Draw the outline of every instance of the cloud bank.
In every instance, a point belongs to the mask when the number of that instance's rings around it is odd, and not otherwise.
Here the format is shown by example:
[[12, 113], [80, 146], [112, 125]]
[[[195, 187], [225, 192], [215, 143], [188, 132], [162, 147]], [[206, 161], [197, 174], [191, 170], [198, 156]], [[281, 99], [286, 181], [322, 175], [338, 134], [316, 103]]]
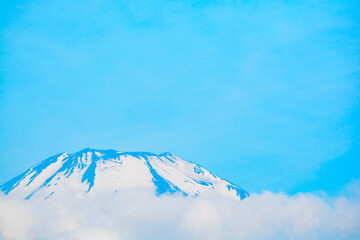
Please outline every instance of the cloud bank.
[[[360, 202], [357, 194], [351, 194], [346, 197], [339, 197], [335, 198], [310, 194], [301, 194], [290, 196], [282, 193], [264, 192], [260, 194], [253, 194], [248, 198], [242, 201], [236, 201], [220, 199], [187, 198], [175, 196], [154, 197], [152, 193], [141, 190], [124, 190], [117, 193], [105, 193], [95, 196], [79, 197], [70, 192], [52, 199], [45, 200], [33, 199], [27, 201], [1, 196], [0, 201], [0, 239], [84, 239], [88, 240], [95, 239], [113, 240], [164, 239], [266, 239], [360, 239]], [[357, 191], [359, 183], [349, 189]]]

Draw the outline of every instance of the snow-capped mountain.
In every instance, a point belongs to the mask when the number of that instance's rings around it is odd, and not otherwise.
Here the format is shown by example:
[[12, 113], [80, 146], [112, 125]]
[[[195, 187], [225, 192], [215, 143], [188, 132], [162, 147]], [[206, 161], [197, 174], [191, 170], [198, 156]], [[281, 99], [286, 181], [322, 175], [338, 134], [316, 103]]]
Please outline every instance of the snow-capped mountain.
[[106, 190], [117, 191], [121, 189], [140, 188], [153, 189], [156, 195], [167, 194], [180, 194], [184, 196], [216, 196], [229, 197], [235, 199], [242, 199], [248, 196], [248, 193], [241, 188], [213, 174], [199, 165], [186, 161], [169, 153], [165, 153], [158, 155], [152, 153], [142, 152], [121, 152], [114, 150], [96, 150], [88, 148], [73, 154], [62, 153], [49, 158], [43, 161], [1, 186], [0, 190], [8, 195], [14, 195], [29, 199], [33, 197], [48, 198], [62, 193], [67, 190], [73, 190], [76, 194], [85, 195]]

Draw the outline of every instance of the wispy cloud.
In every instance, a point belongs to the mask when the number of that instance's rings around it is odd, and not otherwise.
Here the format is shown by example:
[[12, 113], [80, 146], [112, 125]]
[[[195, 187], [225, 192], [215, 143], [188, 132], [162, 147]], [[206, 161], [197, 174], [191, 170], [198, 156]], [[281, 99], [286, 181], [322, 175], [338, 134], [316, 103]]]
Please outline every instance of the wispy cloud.
[[186, 198], [165, 196], [160, 198], [154, 197], [152, 193], [139, 190], [123, 190], [116, 194], [104, 193], [96, 196], [78, 197], [72, 193], [68, 193], [54, 199], [25, 201], [0, 197], [0, 233], [4, 239], [106, 239], [234, 239], [358, 239], [360, 235], [360, 202], [358, 197], [359, 182], [348, 188], [348, 197], [322, 197], [312, 194], [300, 194], [292, 196], [281, 193], [265, 192], [261, 194], [253, 194], [248, 198], [242, 201], [233, 201], [221, 199]]

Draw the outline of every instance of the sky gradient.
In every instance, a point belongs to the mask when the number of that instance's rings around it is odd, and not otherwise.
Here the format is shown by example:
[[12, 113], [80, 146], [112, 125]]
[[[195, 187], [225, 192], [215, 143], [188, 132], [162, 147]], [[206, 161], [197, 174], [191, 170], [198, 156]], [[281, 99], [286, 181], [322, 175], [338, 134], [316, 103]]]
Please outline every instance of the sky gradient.
[[360, 4], [355, 1], [217, 1], [140, 1], [95, 1], [1, 1], [0, 10], [0, 185], [43, 159], [61, 152], [73, 153], [87, 147], [125, 151], [170, 152], [187, 160], [195, 162], [251, 192], [266, 190], [289, 192], [323, 191], [334, 195], [346, 184], [360, 178], [360, 109], [359, 100], [360, 58]]

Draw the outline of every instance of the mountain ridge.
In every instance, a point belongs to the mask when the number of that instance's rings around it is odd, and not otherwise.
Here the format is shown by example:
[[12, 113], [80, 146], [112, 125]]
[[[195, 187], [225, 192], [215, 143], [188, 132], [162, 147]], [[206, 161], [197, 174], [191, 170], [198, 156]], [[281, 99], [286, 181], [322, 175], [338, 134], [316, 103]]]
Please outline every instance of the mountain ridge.
[[106, 190], [117, 191], [123, 188], [132, 188], [137, 187], [154, 189], [157, 196], [165, 194], [180, 194], [184, 196], [216, 196], [229, 197], [235, 199], [243, 199], [250, 195], [246, 191], [232, 183], [217, 176], [198, 164], [184, 160], [168, 152], [157, 154], [149, 152], [123, 152], [112, 149], [104, 150], [87, 148], [71, 154], [65, 153], [59, 153], [42, 161], [0, 186], [0, 190], [6, 195], [18, 195], [30, 200], [34, 196], [46, 199], [53, 195], [60, 194], [67, 188], [75, 189], [80, 194], [85, 195], [90, 192], [102, 190]]

